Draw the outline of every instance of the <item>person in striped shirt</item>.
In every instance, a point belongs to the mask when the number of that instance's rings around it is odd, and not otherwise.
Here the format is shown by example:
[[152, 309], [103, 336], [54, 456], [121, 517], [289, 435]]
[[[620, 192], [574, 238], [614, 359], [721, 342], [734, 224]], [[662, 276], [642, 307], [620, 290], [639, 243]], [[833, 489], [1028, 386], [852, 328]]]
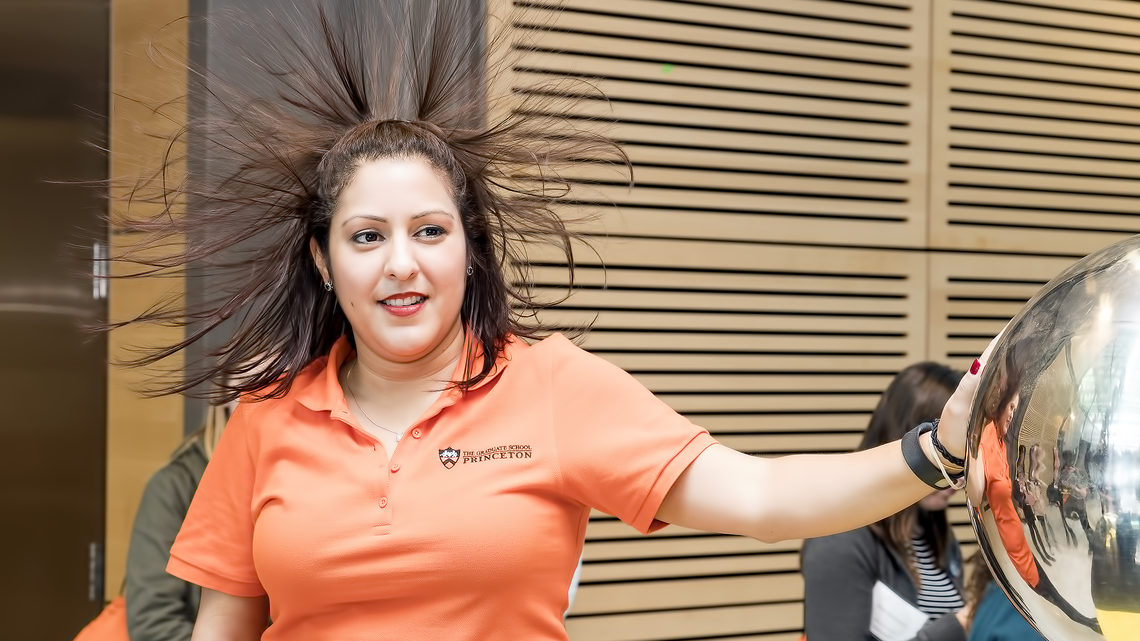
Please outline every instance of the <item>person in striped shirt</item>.
[[[912, 506], [871, 525], [852, 531], [805, 541], [802, 554], [804, 582], [804, 624], [807, 641], [859, 641], [875, 639], [882, 641], [965, 641], [968, 620], [961, 591], [962, 566], [960, 549], [947, 520], [946, 509], [954, 490], [936, 490]], [[901, 437], [910, 426], [937, 418], [962, 375], [935, 362], [921, 362], [907, 367], [898, 374], [881, 397], [858, 449], [869, 449]]]

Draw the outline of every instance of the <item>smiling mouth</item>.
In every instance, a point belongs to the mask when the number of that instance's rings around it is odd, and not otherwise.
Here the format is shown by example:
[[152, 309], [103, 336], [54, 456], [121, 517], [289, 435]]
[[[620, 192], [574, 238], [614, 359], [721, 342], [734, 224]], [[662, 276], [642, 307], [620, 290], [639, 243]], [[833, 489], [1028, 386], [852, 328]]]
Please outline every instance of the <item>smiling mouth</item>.
[[388, 307], [409, 307], [420, 304], [426, 300], [426, 296], [408, 296], [410, 297], [395, 298], [391, 298], [380, 301], [381, 304]]

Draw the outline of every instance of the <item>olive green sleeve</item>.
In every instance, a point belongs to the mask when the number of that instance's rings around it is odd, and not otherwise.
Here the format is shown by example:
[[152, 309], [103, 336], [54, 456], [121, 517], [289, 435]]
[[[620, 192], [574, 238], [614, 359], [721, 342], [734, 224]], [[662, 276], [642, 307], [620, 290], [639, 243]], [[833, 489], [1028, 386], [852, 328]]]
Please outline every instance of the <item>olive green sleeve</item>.
[[133, 527], [128, 551], [125, 590], [130, 641], [190, 641], [200, 596], [199, 588], [165, 572], [171, 546], [180, 528], [197, 485], [198, 477], [187, 467], [176, 462], [163, 467], [149, 481], [144, 492]]

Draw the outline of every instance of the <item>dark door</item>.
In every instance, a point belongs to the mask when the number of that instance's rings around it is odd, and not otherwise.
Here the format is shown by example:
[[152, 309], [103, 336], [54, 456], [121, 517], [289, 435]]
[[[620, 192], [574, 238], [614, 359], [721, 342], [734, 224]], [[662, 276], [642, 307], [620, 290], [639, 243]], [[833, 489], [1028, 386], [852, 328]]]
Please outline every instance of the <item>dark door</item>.
[[93, 146], [106, 144], [109, 42], [108, 0], [0, 0], [0, 389], [2, 461], [0, 468], [0, 559], [0, 619], [5, 639], [68, 640], [100, 609], [102, 596], [101, 556], [104, 535], [106, 340], [80, 328], [105, 316], [104, 292], [91, 277], [92, 259], [106, 233], [100, 217], [107, 208], [100, 189], [48, 182], [106, 179], [106, 158]]

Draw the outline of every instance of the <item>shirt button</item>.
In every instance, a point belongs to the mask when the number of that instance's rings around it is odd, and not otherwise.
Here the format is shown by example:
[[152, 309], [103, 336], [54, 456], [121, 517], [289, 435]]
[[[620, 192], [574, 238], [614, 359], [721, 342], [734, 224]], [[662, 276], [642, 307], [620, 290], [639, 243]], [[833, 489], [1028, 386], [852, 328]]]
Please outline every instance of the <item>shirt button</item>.
[[413, 438], [418, 439], [422, 437], [422, 431], [421, 429], [417, 427], [412, 430], [412, 434]]
[[401, 466], [397, 463], [393, 463], [390, 468], [392, 473], [398, 472]]
[[388, 501], [387, 497], [381, 497], [378, 503], [380, 508], [384, 508], [388, 505]]

